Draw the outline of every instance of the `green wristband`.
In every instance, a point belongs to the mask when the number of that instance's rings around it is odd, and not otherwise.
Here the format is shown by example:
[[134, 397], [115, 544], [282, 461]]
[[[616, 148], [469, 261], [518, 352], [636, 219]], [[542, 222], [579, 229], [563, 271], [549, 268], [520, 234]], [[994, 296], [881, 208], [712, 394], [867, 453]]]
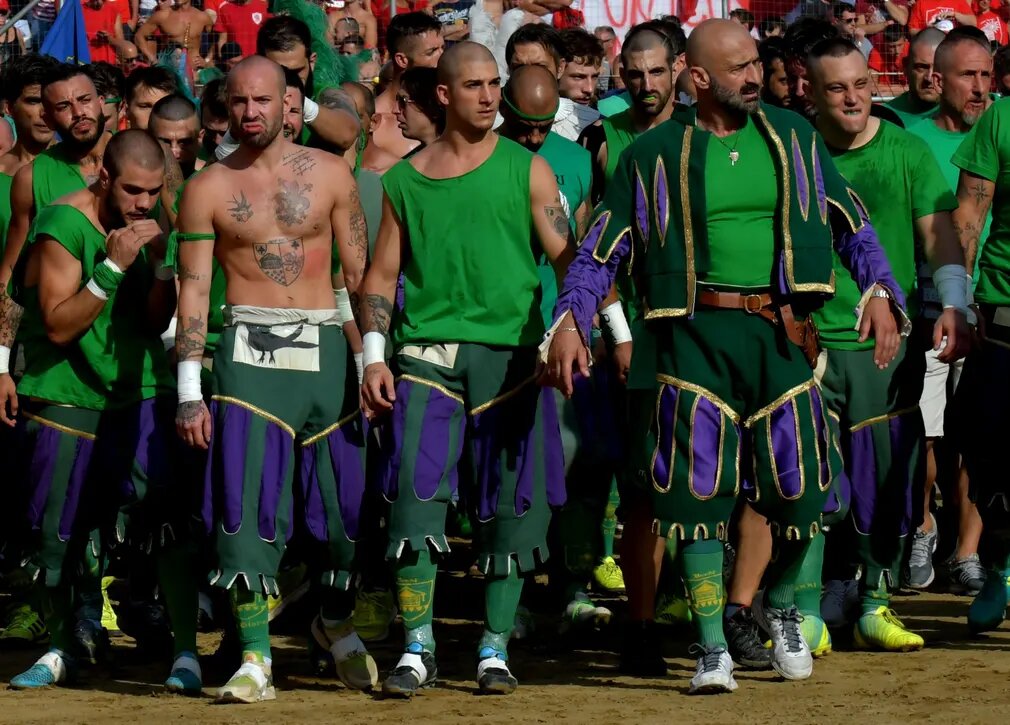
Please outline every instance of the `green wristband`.
[[96, 266], [92, 279], [97, 286], [108, 296], [115, 292], [119, 285], [125, 277], [125, 273], [121, 271], [117, 271], [110, 265], [115, 264], [107, 259], [100, 264]]

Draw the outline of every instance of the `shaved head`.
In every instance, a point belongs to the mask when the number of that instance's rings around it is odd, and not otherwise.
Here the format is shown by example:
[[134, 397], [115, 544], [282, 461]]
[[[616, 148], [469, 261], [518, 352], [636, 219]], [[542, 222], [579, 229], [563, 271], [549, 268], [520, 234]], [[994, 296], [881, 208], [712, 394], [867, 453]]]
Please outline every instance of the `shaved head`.
[[111, 178], [116, 178], [127, 164], [135, 165], [149, 171], [159, 170], [163, 171], [165, 166], [165, 156], [161, 145], [145, 131], [137, 129], [129, 129], [115, 134], [109, 142], [103, 156], [103, 166]]
[[631, 53], [642, 52], [656, 48], [663, 48], [666, 52], [668, 62], [672, 63], [676, 59], [676, 54], [669, 39], [656, 30], [644, 29], [630, 33], [621, 49], [621, 58], [627, 58]]
[[686, 51], [687, 63], [691, 66], [699, 66], [708, 70], [712, 68], [720, 57], [724, 55], [728, 48], [749, 44], [754, 47], [756, 55], [756, 44], [745, 27], [732, 20], [724, 19], [711, 19], [703, 22], [697, 26], [688, 38]]
[[161, 99], [153, 106], [151, 114], [152, 120], [156, 118], [168, 121], [184, 121], [197, 116], [197, 108], [195, 104], [183, 95], [179, 94], [172, 94]]
[[272, 74], [275, 79], [281, 96], [285, 96], [287, 84], [283, 67], [276, 63], [262, 56], [253, 55], [248, 57], [237, 63], [229, 73], [227, 79], [229, 93], [243, 82], [255, 78], [262, 78], [264, 74]]
[[935, 50], [940, 43], [947, 37], [945, 33], [937, 28], [933, 27], [928, 27], [916, 34], [911, 41], [910, 46], [910, 52], [916, 48], [928, 48]]
[[483, 45], [469, 41], [463, 41], [452, 46], [442, 55], [437, 66], [439, 84], [449, 84], [456, 79], [464, 66], [473, 63], [488, 63], [497, 66], [496, 60], [490, 51]]
[[556, 113], [559, 102], [558, 84], [555, 76], [542, 66], [529, 65], [516, 68], [503, 92], [507, 100], [523, 115], [541, 117]]

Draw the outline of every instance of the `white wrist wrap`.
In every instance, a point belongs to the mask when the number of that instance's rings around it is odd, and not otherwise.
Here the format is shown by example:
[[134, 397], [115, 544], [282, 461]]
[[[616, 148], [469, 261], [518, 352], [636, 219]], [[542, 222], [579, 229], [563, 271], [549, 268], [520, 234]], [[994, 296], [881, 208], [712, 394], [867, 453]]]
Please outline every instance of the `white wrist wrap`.
[[108, 301], [108, 294], [97, 284], [93, 278], [86, 283], [86, 289], [99, 299], [103, 301]]
[[311, 124], [315, 121], [319, 113], [319, 105], [307, 96], [303, 101], [303, 108], [302, 110], [304, 123]]
[[237, 149], [239, 145], [231, 135], [229, 130], [225, 135], [221, 142], [215, 149], [215, 156], [220, 162], [226, 158]]
[[973, 293], [973, 280], [972, 275], [966, 274], [966, 297], [968, 305], [970, 306], [975, 304]]
[[338, 317], [341, 325], [354, 321], [353, 313], [350, 302], [349, 295], [346, 288], [333, 289]]
[[118, 274], [122, 274], [125, 272], [117, 264], [108, 257], [106, 257], [102, 263], [114, 272]]
[[616, 345], [632, 341], [632, 337], [631, 332], [623, 311], [622, 304], [618, 301], [599, 311], [600, 319], [604, 330], [606, 330], [613, 344]]
[[366, 333], [363, 337], [362, 370], [370, 365], [376, 363], [385, 363], [385, 357], [386, 339], [382, 333], [372, 331]]
[[364, 369], [363, 362], [363, 353], [354, 353], [353, 356], [357, 374], [359, 386], [363, 381], [363, 373]]
[[201, 382], [200, 377], [203, 364], [199, 361], [186, 360], [178, 362], [177, 376], [178, 402], [182, 403], [202, 400]]
[[9, 347], [0, 345], [0, 374], [9, 374], [9, 368], [11, 352], [11, 348]]
[[965, 266], [958, 264], [947, 264], [936, 269], [933, 274], [933, 280], [943, 307], [958, 309], [966, 314], [968, 306], [967, 291], [968, 287]]

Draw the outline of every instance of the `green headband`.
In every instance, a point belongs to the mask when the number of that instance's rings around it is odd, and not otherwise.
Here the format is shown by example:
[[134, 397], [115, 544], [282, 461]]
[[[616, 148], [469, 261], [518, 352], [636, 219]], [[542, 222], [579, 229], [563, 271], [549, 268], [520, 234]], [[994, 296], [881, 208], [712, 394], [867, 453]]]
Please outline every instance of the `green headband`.
[[503, 93], [502, 99], [506, 105], [516, 116], [522, 120], [536, 122], [549, 121], [553, 121], [560, 105], [560, 99], [554, 110], [548, 114], [538, 115], [530, 115], [522, 112], [512, 103], [507, 94]]
[[119, 104], [122, 100], [122, 98], [114, 96], [106, 97], [105, 96], [104, 101], [106, 104], [110, 103], [114, 103]]

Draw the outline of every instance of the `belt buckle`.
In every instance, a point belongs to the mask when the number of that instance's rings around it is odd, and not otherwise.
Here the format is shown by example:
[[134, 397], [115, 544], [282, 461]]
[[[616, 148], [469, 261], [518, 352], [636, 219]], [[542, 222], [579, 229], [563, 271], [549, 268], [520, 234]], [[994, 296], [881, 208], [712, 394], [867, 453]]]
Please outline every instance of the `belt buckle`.
[[751, 314], [757, 314], [763, 309], [764, 305], [762, 301], [762, 296], [758, 294], [748, 294], [743, 297], [743, 308], [746, 313]]

